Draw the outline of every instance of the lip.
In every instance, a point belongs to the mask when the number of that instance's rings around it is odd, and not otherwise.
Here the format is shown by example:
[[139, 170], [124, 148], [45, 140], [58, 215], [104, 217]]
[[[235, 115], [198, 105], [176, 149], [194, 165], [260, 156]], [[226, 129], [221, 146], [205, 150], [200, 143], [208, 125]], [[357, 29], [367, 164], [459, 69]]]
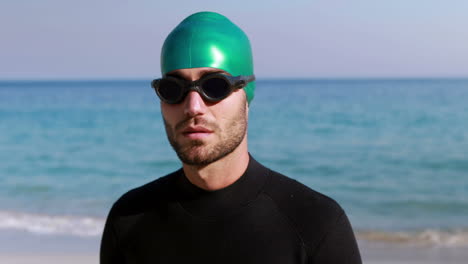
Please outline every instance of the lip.
[[183, 135], [184, 134], [191, 133], [212, 133], [213, 131], [209, 129], [202, 126], [190, 126], [182, 130]]
[[202, 126], [191, 126], [186, 128], [181, 131], [184, 136], [189, 138], [192, 139], [200, 139], [208, 136], [213, 133], [213, 131], [209, 129]]

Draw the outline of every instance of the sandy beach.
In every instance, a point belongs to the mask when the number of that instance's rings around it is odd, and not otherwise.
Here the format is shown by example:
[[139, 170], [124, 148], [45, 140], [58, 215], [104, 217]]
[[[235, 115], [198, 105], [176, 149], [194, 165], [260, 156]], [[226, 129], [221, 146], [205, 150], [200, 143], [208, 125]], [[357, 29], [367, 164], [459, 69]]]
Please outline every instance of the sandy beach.
[[406, 245], [398, 244], [400, 245], [385, 243], [373, 243], [371, 244], [367, 241], [363, 241], [359, 241], [363, 263], [376, 264], [418, 264], [422, 263], [431, 264], [465, 264], [468, 258], [468, 251], [464, 248], [456, 248], [421, 246]]
[[[387, 249], [372, 251], [363, 251], [363, 263], [376, 264], [418, 264], [422, 263], [435, 264], [448, 264], [459, 264], [466, 263], [466, 258], [468, 255], [465, 251], [460, 249], [456, 250], [444, 249], [424, 249], [415, 251], [400, 249]], [[85, 263], [90, 264], [98, 264], [98, 256], [96, 255], [78, 254], [80, 255], [72, 254], [68, 255], [60, 253], [55, 254], [45, 254], [23, 255], [12, 255], [6, 254], [0, 256], [0, 263], [17, 264], [59, 264], [63, 263], [76, 264], [81, 264]]]
[[4, 255], [0, 256], [0, 262], [7, 264], [39, 264], [43, 263], [52, 264], [66, 263], [71, 264], [98, 264], [98, 257], [95, 255], [62, 255], [58, 254], [56, 255]]
[[[388, 246], [378, 248], [374, 247], [370, 248], [362, 248], [363, 263], [374, 264], [418, 264], [422, 263], [433, 264], [460, 264], [465, 263], [468, 256], [467, 251], [462, 249], [432, 248], [417, 249], [411, 248], [404, 248], [386, 245]], [[97, 254], [83, 253], [78, 254], [74, 253], [70, 254], [58, 253], [53, 254], [49, 253], [45, 254], [38, 253], [32, 254], [4, 254], [0, 255], [0, 263], [13, 264], [59, 264], [63, 263], [76, 264], [96, 264], [99, 262]]]
[[26, 232], [16, 231], [2, 231], [0, 233], [0, 263], [5, 264], [57, 264], [61, 263], [74, 264], [97, 264], [99, 261], [98, 257], [99, 243], [99, 237], [93, 237], [60, 236], [56, 235], [39, 235]]

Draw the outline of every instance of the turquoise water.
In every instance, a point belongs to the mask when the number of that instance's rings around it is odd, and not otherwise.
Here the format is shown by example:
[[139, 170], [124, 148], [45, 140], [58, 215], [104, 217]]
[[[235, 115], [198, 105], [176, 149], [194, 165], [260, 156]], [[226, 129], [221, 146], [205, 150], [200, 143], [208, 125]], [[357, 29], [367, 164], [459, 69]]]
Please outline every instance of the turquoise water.
[[[336, 199], [346, 210], [355, 229], [364, 232], [421, 232], [429, 230], [465, 234], [468, 226], [468, 80], [422, 79], [400, 80], [261, 80], [257, 82], [257, 92], [250, 109], [249, 132], [249, 148], [253, 156], [266, 165]], [[74, 235], [99, 235], [106, 215], [113, 201], [126, 191], [177, 169], [180, 163], [167, 142], [156, 97], [146, 81], [0, 81], [0, 229], [20, 229], [35, 233], [66, 233]]]

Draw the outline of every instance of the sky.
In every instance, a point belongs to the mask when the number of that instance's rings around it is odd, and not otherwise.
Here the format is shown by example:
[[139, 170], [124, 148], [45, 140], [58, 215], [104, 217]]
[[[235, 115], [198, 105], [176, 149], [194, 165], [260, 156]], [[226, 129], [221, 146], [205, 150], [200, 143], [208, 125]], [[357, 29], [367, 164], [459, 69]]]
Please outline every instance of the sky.
[[468, 77], [468, 0], [394, 0], [390, 1], [374, 0], [289, 0], [249, 1], [245, 0], [223, 1], [202, 0], [198, 1], [114, 0], [9, 0], [1, 0], [0, 5], [0, 79], [23, 80], [28, 79], [148, 79], [160, 76], [159, 57], [162, 44], [165, 38], [176, 25], [190, 14], [201, 11], [215, 11], [226, 16], [246, 32], [251, 42], [254, 56], [255, 73], [258, 78], [359, 78]]

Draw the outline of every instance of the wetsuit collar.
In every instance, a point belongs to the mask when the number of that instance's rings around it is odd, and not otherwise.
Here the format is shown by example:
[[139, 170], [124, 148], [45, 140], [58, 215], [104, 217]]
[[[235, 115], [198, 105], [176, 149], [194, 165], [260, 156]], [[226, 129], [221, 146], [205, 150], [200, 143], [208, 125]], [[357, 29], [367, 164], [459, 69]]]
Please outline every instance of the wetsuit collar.
[[267, 179], [269, 170], [259, 163], [249, 154], [249, 163], [247, 168], [243, 175], [234, 183], [222, 189], [214, 191], [207, 191], [196, 186], [191, 183], [184, 174], [183, 170], [179, 170], [179, 175], [176, 183], [179, 194], [179, 203], [184, 209], [194, 216], [203, 217], [214, 217], [232, 214], [243, 207], [248, 205], [251, 201], [255, 200], [262, 189]]

